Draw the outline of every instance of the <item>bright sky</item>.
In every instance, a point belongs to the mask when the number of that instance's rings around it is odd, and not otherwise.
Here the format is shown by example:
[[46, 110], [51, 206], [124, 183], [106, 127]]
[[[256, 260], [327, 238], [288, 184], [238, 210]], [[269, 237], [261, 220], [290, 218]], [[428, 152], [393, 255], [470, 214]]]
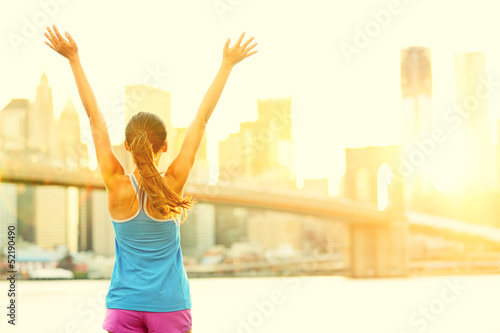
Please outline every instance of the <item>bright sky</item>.
[[[52, 88], [56, 117], [61, 111], [69, 95], [73, 99], [84, 127], [88, 127], [69, 66], [65, 60], [44, 44], [43, 29], [48, 24], [56, 24], [61, 31], [69, 31], [78, 44], [83, 65], [101, 107], [111, 122], [122, 105], [125, 85], [141, 84], [151, 69], [169, 74], [161, 76], [157, 87], [172, 92], [172, 125], [178, 127], [187, 126], [219, 66], [224, 42], [229, 36], [234, 42], [242, 31], [256, 38], [258, 53], [235, 67], [208, 127], [209, 157], [213, 167], [217, 160], [217, 142], [238, 129], [240, 122], [256, 120], [256, 98], [281, 97], [291, 95], [297, 173], [299, 177], [313, 178], [328, 177], [331, 181], [331, 191], [335, 193], [337, 184], [344, 171], [344, 148], [401, 143], [400, 48], [421, 45], [431, 47], [434, 91], [433, 107], [436, 113], [453, 103], [453, 53], [473, 51], [486, 51], [488, 72], [500, 83], [500, 48], [496, 37], [500, 27], [496, 3], [490, 0], [439, 1], [423, 0], [319, 1], [210, 0], [182, 1], [146, 1], [0, 0], [1, 53], [0, 70], [0, 109], [13, 98], [34, 98], [41, 74], [45, 70]], [[340, 47], [343, 42], [353, 45], [357, 29], [364, 29], [375, 21], [373, 11], [388, 10], [394, 11], [384, 25], [348, 63]], [[499, 99], [494, 96], [488, 101], [491, 122], [499, 118]], [[122, 139], [122, 127], [114, 126], [119, 129], [110, 133], [115, 144]]]

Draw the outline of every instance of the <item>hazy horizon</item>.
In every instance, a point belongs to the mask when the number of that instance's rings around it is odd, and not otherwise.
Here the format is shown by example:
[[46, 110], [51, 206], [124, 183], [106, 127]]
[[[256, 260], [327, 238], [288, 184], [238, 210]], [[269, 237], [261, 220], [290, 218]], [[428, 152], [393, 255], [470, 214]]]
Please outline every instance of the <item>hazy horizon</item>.
[[[51, 1], [0, 2], [0, 25], [4, 34], [1, 43], [4, 59], [1, 63], [0, 104], [2, 108], [13, 98], [27, 98], [33, 101], [42, 71], [46, 71], [53, 94], [54, 112], [57, 118], [70, 95], [79, 114], [82, 127], [82, 137], [89, 137], [88, 124], [67, 62], [44, 44], [44, 25], [56, 24], [60, 30], [71, 32], [79, 47], [81, 59], [102, 110], [113, 121], [124, 95], [124, 86], [140, 84], [151, 69], [164, 73], [157, 87], [172, 93], [172, 126], [187, 127], [220, 64], [222, 47], [229, 36], [233, 43], [242, 31], [256, 38], [258, 53], [235, 67], [208, 127], [209, 160], [213, 171], [217, 172], [217, 142], [238, 131], [240, 122], [256, 120], [257, 98], [275, 98], [291, 96], [297, 178], [329, 178], [331, 192], [336, 192], [338, 182], [344, 171], [344, 147], [358, 147], [372, 145], [400, 144], [402, 136], [400, 73], [400, 49], [410, 46], [422, 45], [431, 49], [433, 77], [433, 112], [438, 114], [454, 103], [453, 54], [471, 51], [486, 52], [488, 73], [492, 73], [494, 82], [500, 82], [500, 48], [491, 42], [491, 32], [500, 25], [492, 5], [487, 0], [459, 2], [446, 1], [438, 4], [429, 1], [386, 1], [346, 3], [323, 1], [299, 2], [272, 1], [199, 1], [195, 4], [189, 3], [146, 1], [138, 3], [88, 1], [84, 3]], [[359, 30], [374, 22], [380, 22], [381, 29], [348, 61], [342, 50], [342, 43], [353, 45]], [[496, 142], [496, 122], [500, 114], [499, 99], [494, 96], [487, 101], [492, 134], [492, 143]], [[48, 21], [26, 36], [26, 25], [44, 22], [44, 13]], [[114, 145], [124, 137], [119, 126], [111, 134]], [[395, 8], [394, 14], [384, 18], [380, 11]]]

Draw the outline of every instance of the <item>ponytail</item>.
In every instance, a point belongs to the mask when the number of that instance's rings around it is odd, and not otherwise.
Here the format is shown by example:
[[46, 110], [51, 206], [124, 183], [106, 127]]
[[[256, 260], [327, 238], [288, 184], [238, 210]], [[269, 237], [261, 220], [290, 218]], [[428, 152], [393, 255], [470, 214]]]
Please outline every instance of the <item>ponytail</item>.
[[176, 215], [176, 222], [179, 221], [180, 214], [184, 212], [181, 224], [185, 221], [187, 214], [187, 210], [193, 206], [194, 202], [191, 196], [184, 198], [180, 196], [172, 190], [164, 180], [161, 174], [158, 170], [155, 163], [155, 153], [147, 130], [140, 130], [129, 145], [133, 160], [140, 174], [141, 178], [139, 181], [139, 189], [138, 193], [141, 198], [144, 192], [156, 210], [165, 216]]

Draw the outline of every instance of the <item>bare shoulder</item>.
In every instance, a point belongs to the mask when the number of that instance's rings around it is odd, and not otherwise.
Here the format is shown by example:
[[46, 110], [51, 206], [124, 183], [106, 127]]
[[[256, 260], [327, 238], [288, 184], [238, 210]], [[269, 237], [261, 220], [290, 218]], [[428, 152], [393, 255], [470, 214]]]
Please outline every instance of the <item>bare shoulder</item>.
[[107, 188], [106, 193], [107, 191], [108, 208], [111, 218], [115, 220], [120, 220], [127, 219], [134, 215], [137, 210], [139, 206], [137, 200], [133, 200], [136, 198], [129, 176], [124, 174], [116, 177], [111, 188]]
[[112, 187], [108, 188], [107, 189], [108, 196], [111, 198], [120, 198], [125, 197], [130, 195], [129, 191], [127, 190], [132, 187], [131, 186], [130, 178], [128, 174], [124, 174], [122, 175], [118, 175], [114, 177]]

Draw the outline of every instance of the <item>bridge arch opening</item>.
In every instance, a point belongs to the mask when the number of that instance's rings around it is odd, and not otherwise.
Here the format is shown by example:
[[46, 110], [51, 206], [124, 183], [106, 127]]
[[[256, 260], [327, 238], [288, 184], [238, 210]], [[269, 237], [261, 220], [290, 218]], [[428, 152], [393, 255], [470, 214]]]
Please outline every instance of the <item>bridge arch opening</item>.
[[377, 174], [377, 205], [379, 210], [384, 211], [388, 206], [390, 201], [388, 187], [392, 183], [394, 176], [393, 172], [391, 168], [387, 163], [383, 163], [379, 168]]

